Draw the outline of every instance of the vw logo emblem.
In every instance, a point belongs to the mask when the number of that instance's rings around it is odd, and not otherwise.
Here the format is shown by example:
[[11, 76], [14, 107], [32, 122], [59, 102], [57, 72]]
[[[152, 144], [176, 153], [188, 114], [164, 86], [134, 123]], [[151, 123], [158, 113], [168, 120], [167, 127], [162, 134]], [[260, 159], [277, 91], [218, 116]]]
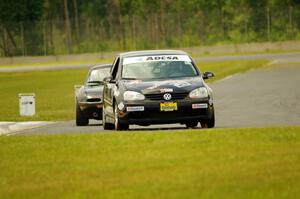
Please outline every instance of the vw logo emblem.
[[166, 100], [171, 100], [172, 97], [170, 93], [167, 93], [163, 95], [163, 98]]

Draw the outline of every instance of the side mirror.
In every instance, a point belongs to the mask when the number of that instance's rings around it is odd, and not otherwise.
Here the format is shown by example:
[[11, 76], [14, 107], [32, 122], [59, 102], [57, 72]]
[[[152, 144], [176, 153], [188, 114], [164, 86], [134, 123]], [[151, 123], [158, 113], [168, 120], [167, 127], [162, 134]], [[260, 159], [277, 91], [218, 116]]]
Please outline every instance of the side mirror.
[[103, 80], [104, 82], [109, 83], [116, 83], [116, 82], [115, 78], [114, 80], [112, 76], [107, 76], [109, 77], [105, 77]]
[[214, 73], [210, 72], [204, 72], [202, 76], [203, 79], [208, 79], [214, 77], [215, 77]]

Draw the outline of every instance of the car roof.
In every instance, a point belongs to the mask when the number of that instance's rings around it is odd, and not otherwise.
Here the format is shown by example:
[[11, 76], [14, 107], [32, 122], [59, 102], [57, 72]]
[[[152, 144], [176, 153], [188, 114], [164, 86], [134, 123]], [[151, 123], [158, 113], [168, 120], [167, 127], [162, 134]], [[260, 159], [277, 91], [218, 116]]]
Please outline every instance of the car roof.
[[177, 50], [146, 50], [144, 51], [135, 51], [127, 52], [119, 54], [119, 56], [123, 58], [126, 57], [144, 56], [161, 55], [187, 55], [187, 53], [183, 51]]
[[112, 64], [101, 64], [93, 66], [90, 70], [92, 70], [102, 68], [111, 68]]

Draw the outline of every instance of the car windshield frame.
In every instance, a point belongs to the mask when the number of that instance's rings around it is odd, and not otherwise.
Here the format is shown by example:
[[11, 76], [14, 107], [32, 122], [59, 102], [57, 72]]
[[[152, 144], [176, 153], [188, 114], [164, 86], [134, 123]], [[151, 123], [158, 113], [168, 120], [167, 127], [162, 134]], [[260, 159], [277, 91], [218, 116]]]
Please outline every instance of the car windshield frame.
[[[90, 71], [88, 75], [85, 83], [86, 85], [93, 84], [98, 84], [96, 83], [101, 84], [99, 83], [103, 82], [104, 78], [108, 76], [109, 76], [110, 72], [110, 68], [108, 67], [104, 67], [100, 68], [95, 68]], [[104, 76], [103, 74], [103, 78], [101, 77], [102, 79], [101, 80], [97, 79], [91, 79], [92, 74], [94, 71], [98, 71], [97, 72], [99, 75], [99, 71], [106, 71], [105, 74]]]
[[[128, 63], [124, 64], [124, 59], [122, 60], [121, 75], [121, 79], [126, 80], [147, 80], [152, 79], [150, 80], [163, 79], [172, 79], [183, 78], [196, 77], [200, 75], [200, 73], [193, 61], [188, 55], [182, 55], [189, 58], [185, 60], [174, 60], [170, 59], [170, 60], [166, 59], [160, 60], [141, 61], [134, 63]], [[147, 67], [151, 68], [152, 66], [152, 71], [151, 71], [154, 75], [153, 71], [155, 67], [156, 67], [160, 68], [156, 72], [156, 74], [160, 74], [162, 76], [159, 76], [141, 77], [142, 73], [141, 75], [135, 75], [131, 76], [125, 75], [125, 71], [124, 70], [129, 66], [138, 68], [139, 67], [143, 67], [143, 68]], [[141, 70], [144, 74], [150, 71], [148, 70]], [[189, 74], [184, 70], [190, 70]], [[140, 59], [138, 58], [143, 56], [136, 56], [135, 58]], [[178, 70], [176, 75], [174, 70]], [[172, 76], [172, 72], [174, 72], [173, 74]], [[185, 71], [186, 74], [184, 74]], [[173, 71], [168, 71], [171, 70]], [[178, 73], [181, 72], [180, 74]]]

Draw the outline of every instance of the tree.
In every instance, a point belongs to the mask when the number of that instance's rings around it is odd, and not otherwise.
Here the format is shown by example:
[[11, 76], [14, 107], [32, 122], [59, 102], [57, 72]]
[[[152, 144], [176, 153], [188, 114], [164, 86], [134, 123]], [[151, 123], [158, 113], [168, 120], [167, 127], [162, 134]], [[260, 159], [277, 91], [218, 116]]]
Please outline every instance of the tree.
[[[30, 22], [30, 26], [26, 27], [28, 30], [32, 30], [35, 28], [36, 22], [41, 18], [42, 14], [43, 1], [35, 0], [23, 0], [17, 1], [5, 0], [1, 0], [0, 7], [0, 47], [3, 52], [5, 56], [11, 56], [18, 53], [18, 51], [21, 51], [20, 46], [17, 45], [14, 35], [15, 32], [21, 32], [20, 24]], [[37, 52], [39, 47], [37, 44], [39, 42], [40, 36], [35, 31], [35, 38], [33, 39], [28, 35], [24, 33], [24, 39], [27, 45], [31, 47], [33, 51]]]
[[71, 31], [71, 27], [69, 17], [68, 4], [68, 0], [64, 0], [64, 5], [65, 21], [65, 30], [66, 36], [67, 46], [68, 54], [71, 54], [72, 52], [72, 44]]

